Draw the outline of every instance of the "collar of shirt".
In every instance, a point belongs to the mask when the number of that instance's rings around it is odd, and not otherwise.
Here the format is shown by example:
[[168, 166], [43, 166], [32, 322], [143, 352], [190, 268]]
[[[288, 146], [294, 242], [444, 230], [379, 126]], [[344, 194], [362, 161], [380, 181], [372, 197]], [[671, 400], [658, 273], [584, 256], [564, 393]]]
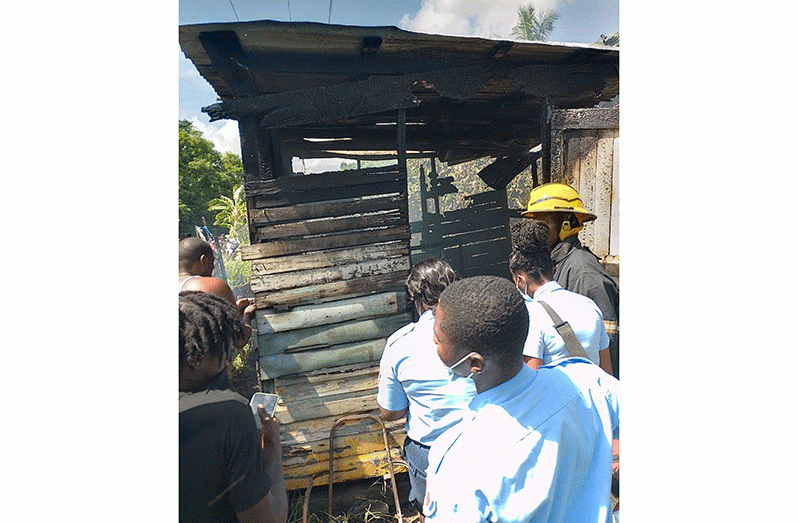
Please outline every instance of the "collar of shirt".
[[577, 234], [559, 242], [551, 251], [551, 258], [555, 265], [559, 265], [560, 262], [570, 255], [573, 251], [581, 248], [581, 243], [578, 238]]
[[421, 314], [417, 323], [428, 322], [434, 322], [434, 314], [433, 309], [428, 309]]
[[558, 282], [552, 280], [539, 287], [535, 291], [533, 294], [533, 299], [541, 299], [541, 297], [556, 291], [558, 290], [562, 290], [562, 288]]
[[[187, 394], [191, 394], [204, 391], [213, 390], [233, 390], [233, 385], [227, 373], [227, 369], [223, 369], [220, 373], [215, 376], [209, 381], [203, 385], [195, 389], [188, 391], [180, 391], [179, 397], [181, 397]], [[210, 357], [210, 354], [205, 356]]]
[[512, 378], [499, 385], [495, 386], [476, 395], [469, 405], [470, 409], [476, 411], [488, 404], [501, 404], [508, 400], [517, 397], [537, 376], [537, 372], [524, 364], [520, 371]]

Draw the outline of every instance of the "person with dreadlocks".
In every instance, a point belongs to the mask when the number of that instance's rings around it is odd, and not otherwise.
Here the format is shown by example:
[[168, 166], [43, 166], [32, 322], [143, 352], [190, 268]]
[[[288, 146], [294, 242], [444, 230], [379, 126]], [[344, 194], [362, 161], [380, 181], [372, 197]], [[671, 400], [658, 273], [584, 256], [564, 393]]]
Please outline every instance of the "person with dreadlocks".
[[179, 520], [185, 523], [255, 522], [286, 523], [288, 504], [282, 468], [282, 452], [279, 434], [279, 422], [258, 408], [263, 427], [259, 435], [251, 409], [246, 399], [235, 392], [226, 371], [230, 353], [235, 351], [245, 333], [236, 307], [214, 294], [196, 291], [184, 291], [179, 294]]
[[[553, 279], [554, 267], [548, 246], [549, 226], [542, 221], [524, 220], [511, 225], [512, 247], [509, 264], [510, 271], [518, 289], [526, 303], [530, 319], [530, 329], [524, 349], [524, 356], [528, 366], [536, 369], [541, 365], [552, 363], [573, 356], [585, 356], [607, 372], [613, 375], [609, 348], [610, 340], [605, 328], [602, 313], [596, 304], [588, 297], [564, 289]], [[564, 336], [555, 326], [565, 321], [585, 354], [571, 354]], [[555, 317], [550, 314], [547, 306], [553, 310]]]
[[451, 283], [442, 293], [435, 312], [434, 337], [439, 359], [457, 375], [472, 378], [477, 392], [462, 420], [433, 442], [430, 451], [424, 514], [429, 522], [497, 522], [597, 523], [610, 521], [610, 491], [613, 436], [619, 436], [618, 380], [584, 359], [574, 358], [535, 370], [524, 364], [522, 354], [529, 327], [529, 317], [524, 301], [514, 285], [508, 279], [492, 276], [476, 276]]
[[236, 348], [241, 349], [250, 339], [252, 331], [251, 323], [255, 308], [254, 302], [247, 298], [236, 299], [232, 290], [224, 280], [211, 276], [214, 268], [214, 254], [210, 244], [196, 237], [188, 237], [179, 241], [179, 291], [200, 291], [214, 294], [235, 305], [239, 312], [241, 322], [245, 330], [244, 337], [239, 340], [240, 345]]
[[406, 297], [413, 305], [419, 317], [418, 321], [404, 326], [389, 337], [380, 362], [377, 401], [382, 417], [390, 422], [406, 416], [406, 437], [403, 446], [403, 456], [407, 464], [411, 488], [408, 500], [420, 509], [424, 499], [427, 459], [430, 444], [443, 432], [460, 421], [467, 405], [476, 392], [472, 381], [455, 377], [441, 362], [437, 355], [433, 337], [434, 310], [441, 292], [459, 276], [447, 262], [437, 258], [431, 258], [415, 264], [405, 282]]

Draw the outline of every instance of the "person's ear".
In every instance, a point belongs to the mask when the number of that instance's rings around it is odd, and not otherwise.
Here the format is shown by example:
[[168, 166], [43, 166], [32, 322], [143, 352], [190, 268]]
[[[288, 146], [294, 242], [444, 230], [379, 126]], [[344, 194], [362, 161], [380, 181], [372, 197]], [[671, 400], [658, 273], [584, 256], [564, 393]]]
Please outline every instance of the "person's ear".
[[480, 354], [475, 352], [470, 355], [469, 361], [469, 368], [471, 373], [475, 375], [480, 373], [484, 371], [486, 363], [484, 357]]

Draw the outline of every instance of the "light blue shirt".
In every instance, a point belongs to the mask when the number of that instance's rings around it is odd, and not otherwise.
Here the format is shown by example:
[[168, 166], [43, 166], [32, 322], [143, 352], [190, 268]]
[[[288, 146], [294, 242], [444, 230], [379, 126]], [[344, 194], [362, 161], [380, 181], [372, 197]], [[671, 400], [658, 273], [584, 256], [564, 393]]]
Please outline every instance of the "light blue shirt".
[[440, 437], [432, 446], [430, 452], [424, 513], [433, 522], [489, 522], [605, 523], [612, 520], [609, 500], [612, 458], [612, 439], [619, 436], [618, 380], [583, 358], [572, 358], [536, 371], [526, 366], [512, 379], [477, 395], [470, 404], [470, 412], [460, 424]]
[[388, 338], [380, 363], [377, 400], [379, 406], [386, 410], [399, 411], [408, 408], [406, 427], [408, 437], [424, 445], [429, 445], [443, 432], [460, 421], [476, 391], [473, 380], [454, 376], [437, 355], [437, 348], [433, 340], [434, 314], [429, 310], [423, 313], [417, 322], [406, 325]]
[[564, 289], [555, 281], [550, 281], [539, 287], [533, 294], [533, 301], [525, 301], [530, 316], [530, 327], [523, 353], [526, 356], [542, 359], [544, 365], [572, 356], [567, 350], [563, 339], [555, 329], [553, 321], [546, 311], [537, 301], [545, 301], [563, 320], [567, 321], [591, 361], [599, 366], [599, 351], [609, 347], [609, 338], [604, 325], [602, 313], [595, 303], [589, 298]]

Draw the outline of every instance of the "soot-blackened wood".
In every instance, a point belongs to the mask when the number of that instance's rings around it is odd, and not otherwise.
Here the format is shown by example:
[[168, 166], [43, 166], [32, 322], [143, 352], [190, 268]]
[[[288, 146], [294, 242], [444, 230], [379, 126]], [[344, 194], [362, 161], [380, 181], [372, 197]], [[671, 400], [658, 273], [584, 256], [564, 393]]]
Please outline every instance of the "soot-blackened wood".
[[334, 249], [406, 239], [410, 236], [408, 224], [381, 229], [377, 229], [291, 240], [276, 240], [265, 243], [260, 243], [242, 247], [242, 260], [250, 260], [318, 250]]
[[[258, 94], [252, 71], [236, 33], [232, 31], [201, 32], [199, 39], [211, 61], [214, 69], [218, 72], [238, 100], [250, 98]], [[243, 114], [238, 118], [245, 181], [257, 179], [268, 179], [272, 177], [272, 149], [270, 141], [257, 126], [261, 115], [253, 114]]]
[[389, 181], [399, 181], [403, 179], [396, 166], [376, 168], [358, 171], [338, 171], [298, 176], [284, 177], [273, 180], [252, 182], [245, 185], [245, 190], [249, 196], [273, 195], [281, 192], [320, 189], [327, 189], [331, 187], [343, 187], [377, 183], [383, 183]]
[[317, 269], [365, 261], [405, 256], [409, 256], [409, 251], [405, 242], [396, 240], [388, 243], [375, 244], [332, 250], [309, 252], [293, 255], [259, 259], [252, 262], [251, 274], [253, 278], [294, 271]]
[[372, 198], [360, 199], [342, 202], [309, 204], [286, 207], [255, 209], [250, 212], [250, 227], [255, 227], [267, 224], [276, 224], [293, 221], [301, 221], [322, 218], [371, 213], [379, 211], [398, 210], [406, 210], [406, 203], [403, 197], [398, 195]]
[[374, 77], [363, 80], [294, 91], [276, 93], [218, 103], [202, 109], [213, 121], [224, 118], [237, 118], [245, 114], [264, 114], [261, 125], [265, 127], [292, 127], [319, 122], [327, 122], [400, 109], [410, 109], [418, 105], [417, 97], [424, 93], [455, 99], [465, 99], [473, 97], [483, 88], [498, 79], [511, 79], [518, 90], [533, 96], [596, 97], [605, 89], [607, 75], [617, 75], [613, 64], [559, 64], [555, 66], [543, 64], [513, 68], [497, 63], [471, 66], [413, 73], [407, 75]]
[[344, 265], [338, 265], [325, 268], [316, 268], [308, 270], [288, 272], [261, 277], [253, 276], [250, 281], [250, 287], [253, 292], [269, 292], [329, 283], [336, 281], [343, 281], [358, 277], [391, 273], [401, 271], [410, 271], [409, 257], [392, 258], [362, 261]]
[[616, 106], [606, 108], [595, 108], [581, 109], [559, 110], [552, 112], [551, 125], [552, 129], [562, 130], [563, 129], [618, 129], [619, 125], [619, 108]]
[[338, 187], [332, 186], [328, 188], [298, 192], [283, 192], [271, 195], [262, 195], [253, 197], [254, 206], [258, 208], [279, 207], [325, 201], [393, 194], [405, 194], [407, 189], [405, 181], [387, 181], [350, 187]]
[[263, 226], [257, 228], [258, 243], [267, 241], [312, 235], [326, 234], [402, 224], [407, 222], [407, 212], [394, 211], [396, 212], [383, 212], [376, 214], [353, 216], [330, 217], [319, 220]]

